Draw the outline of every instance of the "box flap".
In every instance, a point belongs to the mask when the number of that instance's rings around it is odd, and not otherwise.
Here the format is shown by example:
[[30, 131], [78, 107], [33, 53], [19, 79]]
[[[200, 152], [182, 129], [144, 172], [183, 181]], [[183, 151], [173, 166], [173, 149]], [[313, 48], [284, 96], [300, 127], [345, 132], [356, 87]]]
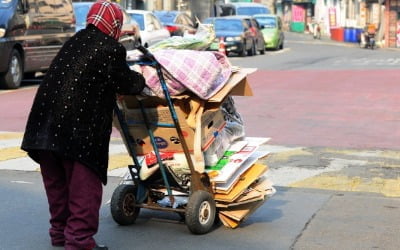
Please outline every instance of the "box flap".
[[[229, 95], [240, 96], [252, 96], [253, 94], [252, 90], [247, 79], [248, 75], [255, 72], [258, 69], [254, 68], [239, 68], [238, 71], [232, 73], [231, 77], [221, 90], [220, 90], [213, 96], [208, 99], [207, 102], [215, 102], [219, 103], [223, 101], [225, 97]], [[192, 98], [193, 92], [188, 94], [183, 94], [176, 96], [172, 96], [173, 99], [183, 99]]]
[[225, 97], [229, 95], [246, 96], [252, 96], [253, 94], [250, 86], [247, 79], [247, 76], [252, 73], [256, 71], [258, 69], [252, 68], [240, 68], [238, 72], [234, 72], [231, 76], [227, 83], [226, 83], [224, 87], [208, 100], [210, 102], [222, 102]]

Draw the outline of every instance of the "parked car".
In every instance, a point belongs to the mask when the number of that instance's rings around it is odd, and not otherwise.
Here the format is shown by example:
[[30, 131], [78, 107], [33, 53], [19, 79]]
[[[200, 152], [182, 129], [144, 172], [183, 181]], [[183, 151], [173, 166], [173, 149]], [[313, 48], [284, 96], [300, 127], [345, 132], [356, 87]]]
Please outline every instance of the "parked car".
[[261, 31], [264, 37], [265, 45], [266, 49], [273, 49], [277, 50], [279, 49], [283, 49], [284, 45], [284, 33], [282, 29], [282, 22], [280, 17], [276, 15], [270, 14], [256, 14], [258, 15], [254, 15], [254, 17], [259, 23], [262, 27]]
[[250, 55], [254, 55], [254, 40], [252, 32], [248, 23], [243, 16], [227, 16], [223, 17], [206, 18], [203, 23], [213, 24], [216, 36], [216, 38], [212, 44], [210, 45], [209, 50], [219, 50], [219, 47], [221, 40], [224, 44], [227, 55], [232, 53], [236, 53], [242, 56]]
[[[132, 19], [130, 15], [126, 11], [126, 10], [121, 7], [123, 14], [123, 24], [121, 28], [121, 35], [119, 40], [124, 46], [128, 50], [132, 50], [137, 46], [141, 44], [140, 30], [139, 26], [136, 21]], [[76, 18], [76, 32], [86, 27], [86, 21], [87, 15], [91, 7], [94, 2], [73, 2], [73, 5]]]
[[243, 16], [243, 17], [247, 22], [249, 26], [253, 36], [254, 41], [253, 52], [252, 54], [255, 56], [258, 50], [261, 54], [265, 54], [265, 43], [263, 34], [261, 30], [262, 27], [261, 26], [254, 17], [250, 16]]
[[264, 5], [259, 3], [247, 2], [235, 2], [231, 3], [221, 4], [221, 9], [222, 11], [221, 16], [238, 15], [248, 15], [252, 16], [256, 14], [269, 14], [270, 10]]
[[158, 42], [170, 37], [169, 31], [162, 25], [160, 21], [151, 11], [141, 10], [127, 10], [127, 12], [139, 25], [141, 37], [142, 44], [144, 47], [148, 47]]
[[27, 1], [29, 0], [0, 0], [0, 88], [15, 89], [19, 87], [24, 76], [33, 75], [37, 72], [47, 70], [51, 62], [62, 46], [75, 32], [75, 18], [71, 1], [55, 0]]
[[183, 36], [185, 33], [194, 34], [196, 31], [195, 23], [189, 15], [184, 12], [178, 11], [153, 11], [153, 12], [159, 19], [164, 27], [166, 27], [172, 36]]

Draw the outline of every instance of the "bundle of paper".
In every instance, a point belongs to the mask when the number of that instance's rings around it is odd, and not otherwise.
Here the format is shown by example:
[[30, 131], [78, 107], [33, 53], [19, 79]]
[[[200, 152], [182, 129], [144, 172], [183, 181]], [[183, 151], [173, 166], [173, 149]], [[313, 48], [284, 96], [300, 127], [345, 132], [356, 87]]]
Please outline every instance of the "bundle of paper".
[[219, 218], [226, 227], [235, 228], [245, 219], [267, 200], [268, 197], [272, 196], [275, 192], [271, 182], [264, 177], [264, 175], [268, 169], [267, 165], [256, 163], [259, 159], [268, 155], [268, 152], [258, 151], [259, 146], [267, 142], [270, 138], [245, 138], [244, 140], [233, 143], [229, 149], [225, 152], [224, 156], [215, 166], [207, 167], [206, 168], [214, 187], [214, 198], [219, 209]]
[[242, 140], [236, 141], [231, 145], [222, 158], [218, 161], [216, 165], [212, 166], [206, 166], [206, 170], [208, 174], [212, 179], [211, 181], [217, 183], [225, 183], [229, 182], [232, 176], [243, 164], [247, 160], [252, 156], [252, 160], [258, 161], [256, 157], [260, 158], [265, 156], [268, 154], [267, 152], [259, 153], [254, 156], [258, 149], [260, 145], [264, 144], [270, 140], [270, 138], [247, 137]]

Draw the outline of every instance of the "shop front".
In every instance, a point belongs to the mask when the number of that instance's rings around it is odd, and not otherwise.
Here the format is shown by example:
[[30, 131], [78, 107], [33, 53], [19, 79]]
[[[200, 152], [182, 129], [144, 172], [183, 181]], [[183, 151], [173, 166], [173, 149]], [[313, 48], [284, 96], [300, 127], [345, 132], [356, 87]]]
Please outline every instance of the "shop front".
[[311, 22], [312, 22], [312, 18], [314, 15], [314, 2], [311, 0], [293, 0], [292, 2], [292, 6], [290, 30], [294, 32], [301, 32], [308, 31], [308, 27]]
[[385, 16], [387, 17], [385, 20], [385, 27], [386, 25], [385, 34], [385, 43], [386, 47], [395, 48], [400, 48], [400, 0], [389, 0], [385, 2]]

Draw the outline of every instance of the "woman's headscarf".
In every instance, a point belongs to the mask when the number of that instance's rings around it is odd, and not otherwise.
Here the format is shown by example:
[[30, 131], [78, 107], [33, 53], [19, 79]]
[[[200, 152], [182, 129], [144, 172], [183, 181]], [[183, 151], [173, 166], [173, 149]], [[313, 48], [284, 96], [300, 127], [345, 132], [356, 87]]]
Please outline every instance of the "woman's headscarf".
[[102, 31], [104, 33], [112, 37], [118, 41], [120, 34], [123, 21], [123, 15], [120, 7], [116, 4], [106, 0], [99, 0], [93, 4], [87, 15], [87, 24], [92, 24]]

